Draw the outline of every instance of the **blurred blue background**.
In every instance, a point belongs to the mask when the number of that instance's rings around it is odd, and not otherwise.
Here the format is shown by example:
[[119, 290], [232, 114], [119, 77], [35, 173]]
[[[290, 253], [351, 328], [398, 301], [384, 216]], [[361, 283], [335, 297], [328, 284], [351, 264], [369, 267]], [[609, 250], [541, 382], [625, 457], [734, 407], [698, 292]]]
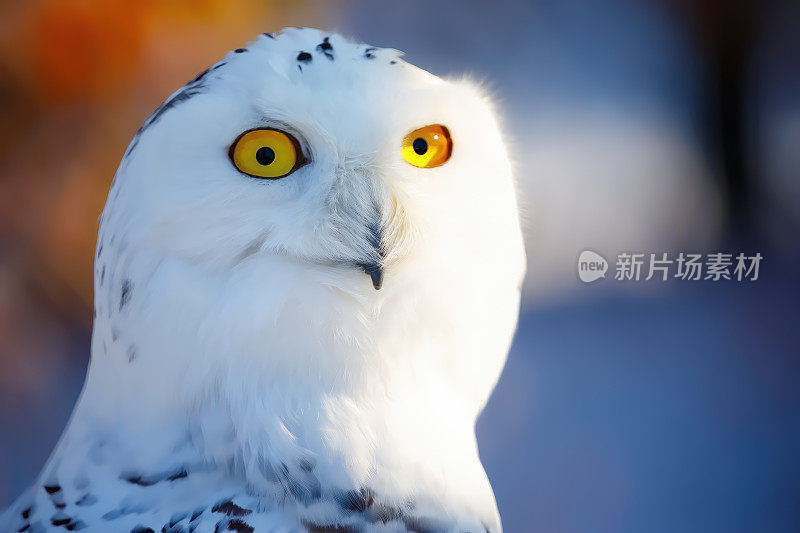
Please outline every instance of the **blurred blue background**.
[[[499, 104], [517, 167], [529, 261], [520, 325], [505, 372], [477, 427], [481, 454], [495, 491], [506, 531], [611, 532], [800, 532], [800, 291], [797, 280], [800, 238], [800, 5], [791, 1], [745, 2], [627, 0], [503, 2], [425, 2], [413, 0], [395, 4], [363, 2], [197, 2], [143, 3], [137, 37], [126, 40], [127, 68], [112, 77], [112, 62], [93, 61], [74, 88], [69, 77], [48, 82], [76, 91], [67, 101], [36, 95], [15, 46], [41, 34], [15, 31], [7, 21], [3, 31], [0, 90], [7, 95], [0, 164], [0, 355], [0, 508], [9, 502], [33, 479], [61, 433], [80, 389], [88, 357], [91, 311], [91, 265], [94, 222], [126, 142], [161, 99], [227, 50], [263, 32], [289, 25], [326, 27], [375, 45], [405, 50], [407, 60], [439, 75], [468, 75], [485, 83]], [[587, 286], [577, 281], [576, 256], [588, 247], [612, 261], [619, 252], [760, 252], [764, 257], [757, 282], [616, 281], [610, 276]], [[41, 166], [27, 175], [11, 134], [24, 125], [34, 142], [46, 143], [48, 129], [61, 131], [79, 111], [84, 116], [69, 172], [47, 172], [52, 182], [43, 181]], [[38, 0], [23, 7], [1, 2], [7, 20], [45, 20], [61, 31], [47, 33], [57, 46], [77, 28], [95, 23], [93, 7]], [[99, 43], [120, 38], [117, 31], [89, 33]], [[109, 93], [109, 82], [130, 88]], [[107, 13], [98, 17], [104, 25], [116, 15]]]

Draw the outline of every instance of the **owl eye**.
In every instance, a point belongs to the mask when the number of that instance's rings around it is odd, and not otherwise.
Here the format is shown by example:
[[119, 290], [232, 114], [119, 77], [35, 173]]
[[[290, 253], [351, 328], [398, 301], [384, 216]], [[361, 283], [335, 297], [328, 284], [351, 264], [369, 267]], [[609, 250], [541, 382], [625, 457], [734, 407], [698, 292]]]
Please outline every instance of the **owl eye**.
[[230, 158], [238, 170], [253, 177], [273, 179], [284, 177], [303, 165], [305, 162], [297, 140], [289, 134], [275, 129], [256, 129], [247, 131], [240, 135], [230, 148]]
[[445, 126], [437, 124], [423, 127], [413, 131], [404, 137], [401, 147], [401, 154], [407, 162], [417, 167], [430, 168], [442, 165], [449, 159], [452, 152], [452, 140], [448, 130]]

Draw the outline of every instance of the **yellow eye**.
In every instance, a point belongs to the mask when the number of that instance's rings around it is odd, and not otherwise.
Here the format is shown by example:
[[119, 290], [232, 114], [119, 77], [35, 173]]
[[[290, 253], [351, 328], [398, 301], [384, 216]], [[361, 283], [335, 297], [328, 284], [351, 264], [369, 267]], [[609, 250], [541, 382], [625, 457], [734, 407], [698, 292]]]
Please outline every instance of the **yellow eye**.
[[445, 126], [436, 124], [417, 129], [405, 136], [401, 148], [401, 154], [407, 162], [417, 167], [430, 168], [442, 165], [449, 159], [452, 151], [452, 141], [448, 130]]
[[239, 136], [230, 149], [230, 157], [237, 169], [244, 173], [254, 177], [267, 178], [279, 178], [287, 175], [306, 162], [303, 158], [297, 139], [288, 134], [274, 129], [257, 129], [248, 131]]

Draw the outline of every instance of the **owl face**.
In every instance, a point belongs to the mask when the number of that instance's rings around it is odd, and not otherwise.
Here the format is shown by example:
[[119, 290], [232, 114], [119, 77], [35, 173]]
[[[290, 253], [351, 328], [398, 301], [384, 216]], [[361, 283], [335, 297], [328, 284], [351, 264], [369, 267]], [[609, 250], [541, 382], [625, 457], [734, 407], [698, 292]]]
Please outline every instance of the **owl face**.
[[158, 255], [179, 257], [210, 268], [229, 268], [257, 256], [270, 256], [323, 276], [338, 276], [341, 283], [369, 289], [391, 283], [392, 271], [416, 260], [462, 270], [494, 251], [522, 253], [510, 166], [499, 128], [485, 96], [468, 82], [442, 80], [401, 60], [397, 51], [350, 43], [340, 36], [309, 29], [289, 29], [278, 35], [266, 34], [247, 47], [232, 52], [169, 98], [144, 124], [128, 150], [113, 185], [103, 224], [113, 224], [129, 245]]

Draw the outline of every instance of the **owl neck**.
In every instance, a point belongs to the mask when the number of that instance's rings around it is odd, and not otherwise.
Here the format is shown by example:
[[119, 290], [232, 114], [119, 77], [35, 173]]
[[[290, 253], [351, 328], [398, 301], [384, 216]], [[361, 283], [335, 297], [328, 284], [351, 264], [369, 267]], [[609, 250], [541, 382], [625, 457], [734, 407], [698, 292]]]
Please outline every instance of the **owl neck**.
[[211, 464], [264, 500], [296, 508], [299, 515], [331, 523], [400, 519], [453, 523], [471, 532], [476, 524], [499, 525], [493, 495], [478, 457], [473, 428], [480, 404], [465, 390], [459, 376], [459, 348], [451, 342], [453, 324], [445, 309], [418, 310], [413, 297], [401, 298], [386, 287], [377, 295], [361, 272], [342, 272], [338, 287], [355, 287], [348, 292], [309, 282], [284, 288], [198, 276], [161, 264], [145, 284], [124, 275], [107, 280], [97, 293], [100, 303], [95, 324], [92, 362], [82, 398], [69, 433], [72, 453], [96, 449], [101, 435], [106, 465], [135, 480], [170, 473], [206, 472]]

